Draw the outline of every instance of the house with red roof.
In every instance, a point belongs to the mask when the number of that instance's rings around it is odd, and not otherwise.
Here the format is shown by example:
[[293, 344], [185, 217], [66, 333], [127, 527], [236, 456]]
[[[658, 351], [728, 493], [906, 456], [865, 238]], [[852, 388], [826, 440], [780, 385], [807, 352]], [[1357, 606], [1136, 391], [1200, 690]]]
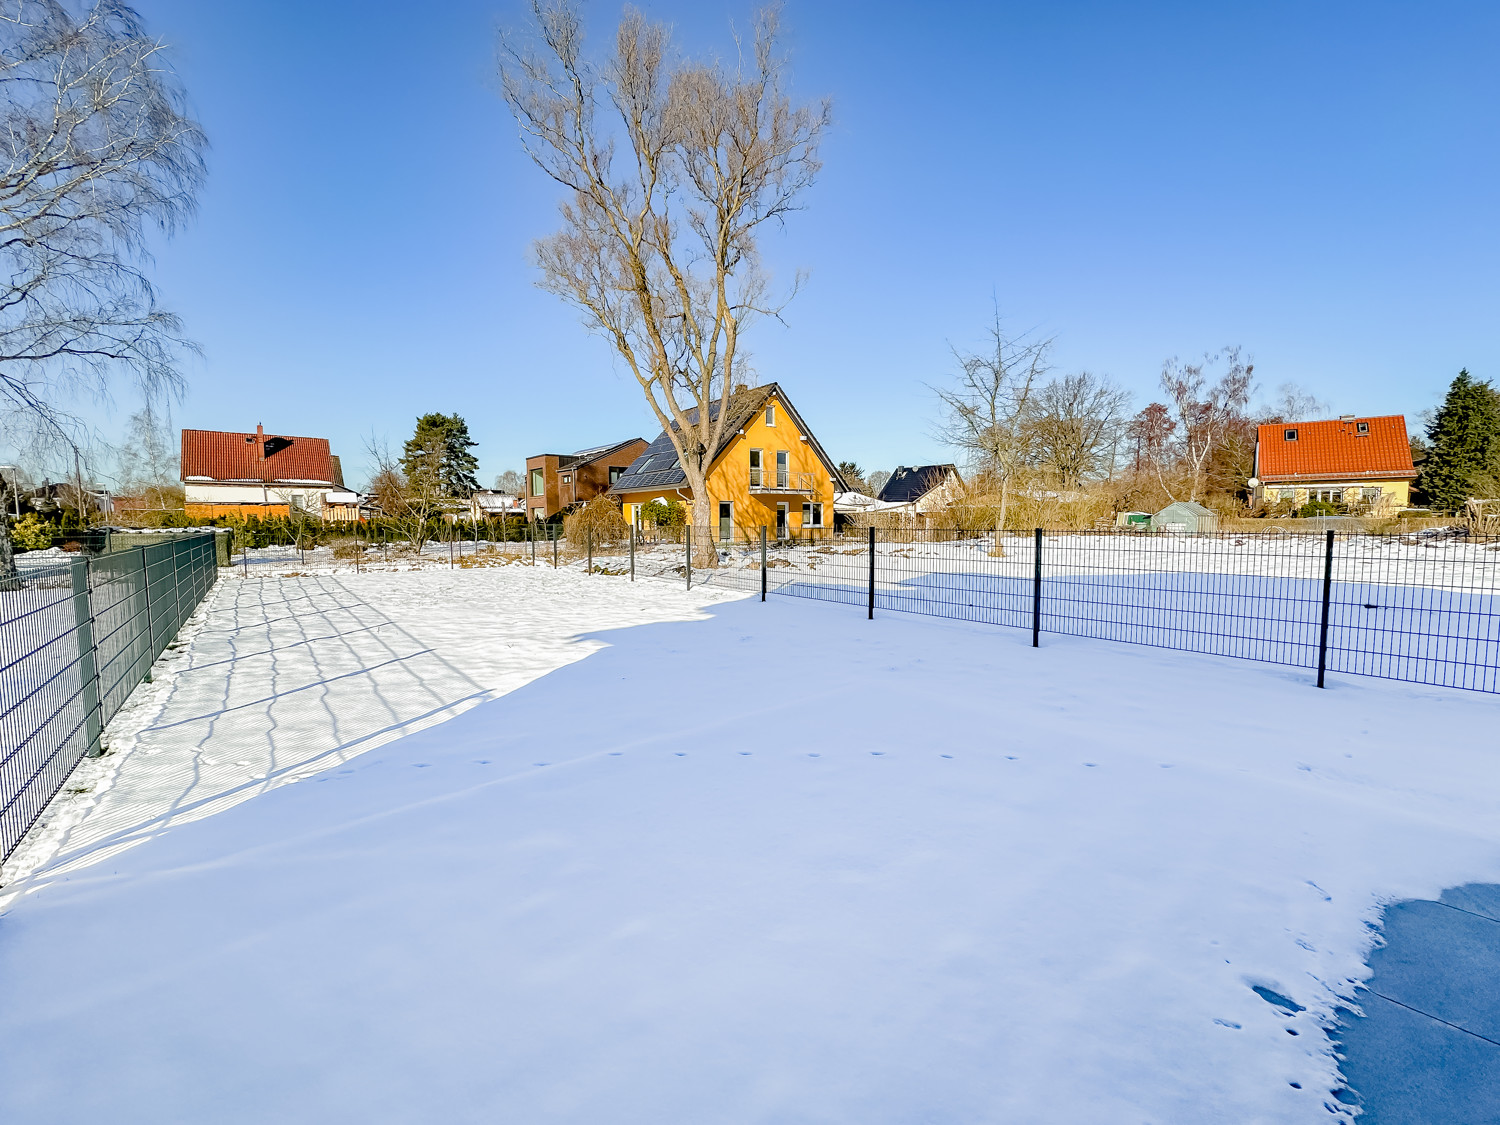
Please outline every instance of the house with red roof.
[[188, 516], [284, 516], [299, 512], [325, 519], [358, 519], [358, 496], [344, 489], [339, 459], [331, 453], [328, 439], [267, 434], [259, 423], [254, 433], [195, 430], [182, 430], [181, 471]]
[[1352, 512], [1381, 514], [1409, 506], [1411, 483], [1418, 474], [1413, 464], [1403, 415], [1368, 417], [1346, 415], [1334, 420], [1278, 423], [1258, 426], [1254, 477], [1250, 482], [1255, 500], [1269, 506], [1297, 508], [1309, 502], [1323, 501]]

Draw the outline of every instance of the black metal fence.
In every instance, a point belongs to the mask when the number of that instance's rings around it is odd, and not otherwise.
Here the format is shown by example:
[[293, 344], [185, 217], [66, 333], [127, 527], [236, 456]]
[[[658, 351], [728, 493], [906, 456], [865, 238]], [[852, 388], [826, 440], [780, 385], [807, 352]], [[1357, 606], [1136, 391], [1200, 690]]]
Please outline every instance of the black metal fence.
[[214, 584], [218, 566], [218, 535], [207, 533], [154, 537], [140, 547], [115, 544], [107, 554], [79, 553], [68, 558], [17, 556], [19, 578], [0, 582], [0, 859], [7, 858], [83, 757], [100, 754], [103, 730]]
[[[1392, 535], [1145, 534], [1134, 532], [968, 532], [948, 530], [854, 530], [828, 540], [777, 539], [769, 532], [766, 544], [723, 536], [717, 528], [694, 528], [670, 544], [635, 544], [638, 571], [706, 585], [847, 603], [867, 611], [895, 610], [1010, 626], [1041, 634], [1070, 634], [1315, 669], [1321, 682], [1325, 670], [1500, 693], [1500, 538], [1443, 533]], [[621, 556], [629, 544], [593, 551], [598, 558]]]

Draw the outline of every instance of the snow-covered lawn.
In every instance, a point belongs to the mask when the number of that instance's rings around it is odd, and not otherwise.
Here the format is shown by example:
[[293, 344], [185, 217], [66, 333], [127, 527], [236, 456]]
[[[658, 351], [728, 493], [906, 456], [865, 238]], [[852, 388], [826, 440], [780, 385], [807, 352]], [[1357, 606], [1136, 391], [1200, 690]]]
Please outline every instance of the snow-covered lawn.
[[[392, 669], [429, 659], [403, 692], [440, 682], [428, 710], [457, 709], [464, 689], [511, 692], [194, 823], [175, 824], [123, 852], [70, 842], [0, 920], [0, 1120], [35, 1122], [1075, 1122], [1080, 1124], [1335, 1121], [1338, 1072], [1323, 1026], [1360, 980], [1381, 903], [1500, 877], [1495, 697], [1335, 676], [1326, 692], [1292, 669], [1054, 635], [1033, 651], [1025, 632], [778, 598], [703, 604], [675, 585], [514, 566], [482, 571], [224, 581], [183, 659], [196, 667], [215, 615], [261, 622], [304, 593], [319, 625], [352, 636], [376, 617], [332, 606], [347, 591], [386, 618]], [[139, 754], [235, 758], [254, 732], [302, 777], [323, 764], [300, 741], [392, 727], [370, 673], [330, 678], [381, 655], [374, 646], [301, 672], [315, 687], [228, 712], [236, 682], [219, 677], [216, 719], [144, 726], [115, 786]], [[512, 641], [549, 628], [553, 649], [517, 657], [512, 681], [475, 672], [502, 659], [488, 622], [502, 615]], [[260, 623], [235, 642], [234, 656], [266, 646]], [[571, 645], [550, 625], [563, 619], [593, 637]], [[1306, 1007], [1295, 1016], [1262, 998], [1255, 985]], [[161, 677], [186, 695], [202, 672]], [[244, 711], [260, 717], [233, 734], [222, 722]], [[309, 696], [333, 716], [312, 724]]]

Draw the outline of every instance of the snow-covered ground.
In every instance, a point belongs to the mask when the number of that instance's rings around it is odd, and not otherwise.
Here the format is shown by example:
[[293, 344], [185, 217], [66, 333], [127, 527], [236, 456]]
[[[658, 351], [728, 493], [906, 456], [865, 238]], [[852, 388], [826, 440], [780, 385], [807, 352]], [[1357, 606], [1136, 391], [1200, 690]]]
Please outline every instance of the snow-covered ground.
[[[1078, 1122], [1314, 1122], [1347, 1118], [1325, 1023], [1362, 977], [1381, 903], [1500, 877], [1500, 792], [1494, 784], [1498, 701], [1491, 696], [1336, 676], [1326, 692], [1288, 668], [1051, 635], [1034, 651], [1023, 631], [786, 599], [703, 602], [674, 584], [511, 565], [479, 571], [224, 580], [100, 808], [137, 761], [251, 760], [242, 744], [270, 740], [261, 765], [298, 777], [194, 823], [154, 822], [137, 848], [70, 839], [0, 918], [0, 1120], [34, 1122]], [[399, 717], [450, 714], [470, 691], [516, 689], [350, 759], [314, 757], [319, 739], [381, 738]], [[543, 632], [545, 654], [514, 654], [514, 679], [476, 673], [506, 659], [497, 646]], [[267, 632], [301, 606], [337, 643]], [[275, 692], [235, 683], [256, 659], [276, 667]], [[369, 685], [420, 660], [410, 685]], [[1296, 1016], [1262, 998], [1257, 985], [1306, 1007]], [[232, 644], [210, 632], [215, 620], [244, 621]], [[207, 664], [239, 656], [227, 681]]]
[[578, 637], [593, 630], [697, 616], [697, 608], [727, 595], [659, 583], [609, 584], [539, 567], [524, 579], [513, 569], [335, 572], [329, 564], [292, 571], [276, 566], [226, 572], [154, 671], [154, 683], [139, 686], [105, 733], [109, 755], [85, 760], [0, 873], [0, 906], [22, 877], [45, 863], [60, 873], [100, 861], [173, 825], [207, 816], [283, 784], [292, 783], [503, 694], [600, 647]]

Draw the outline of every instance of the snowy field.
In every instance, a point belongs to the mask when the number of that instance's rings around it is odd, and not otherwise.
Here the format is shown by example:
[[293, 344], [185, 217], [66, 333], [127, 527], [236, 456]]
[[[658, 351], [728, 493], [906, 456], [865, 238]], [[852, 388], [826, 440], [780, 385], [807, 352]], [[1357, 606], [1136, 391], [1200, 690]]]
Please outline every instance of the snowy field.
[[[673, 584], [511, 565], [478, 570], [224, 578], [116, 746], [111, 777], [41, 832], [0, 925], [0, 1120], [34, 1122], [950, 1122], [1167, 1123], [1347, 1121], [1326, 1027], [1335, 1006], [1355, 999], [1382, 904], [1500, 878], [1500, 794], [1494, 786], [1498, 700], [1487, 695], [1338, 676], [1320, 693], [1301, 670], [1054, 635], [1035, 651], [1020, 630], [774, 598], [767, 604]], [[1296, 1015], [1262, 997], [1271, 991], [1305, 1007]]]

